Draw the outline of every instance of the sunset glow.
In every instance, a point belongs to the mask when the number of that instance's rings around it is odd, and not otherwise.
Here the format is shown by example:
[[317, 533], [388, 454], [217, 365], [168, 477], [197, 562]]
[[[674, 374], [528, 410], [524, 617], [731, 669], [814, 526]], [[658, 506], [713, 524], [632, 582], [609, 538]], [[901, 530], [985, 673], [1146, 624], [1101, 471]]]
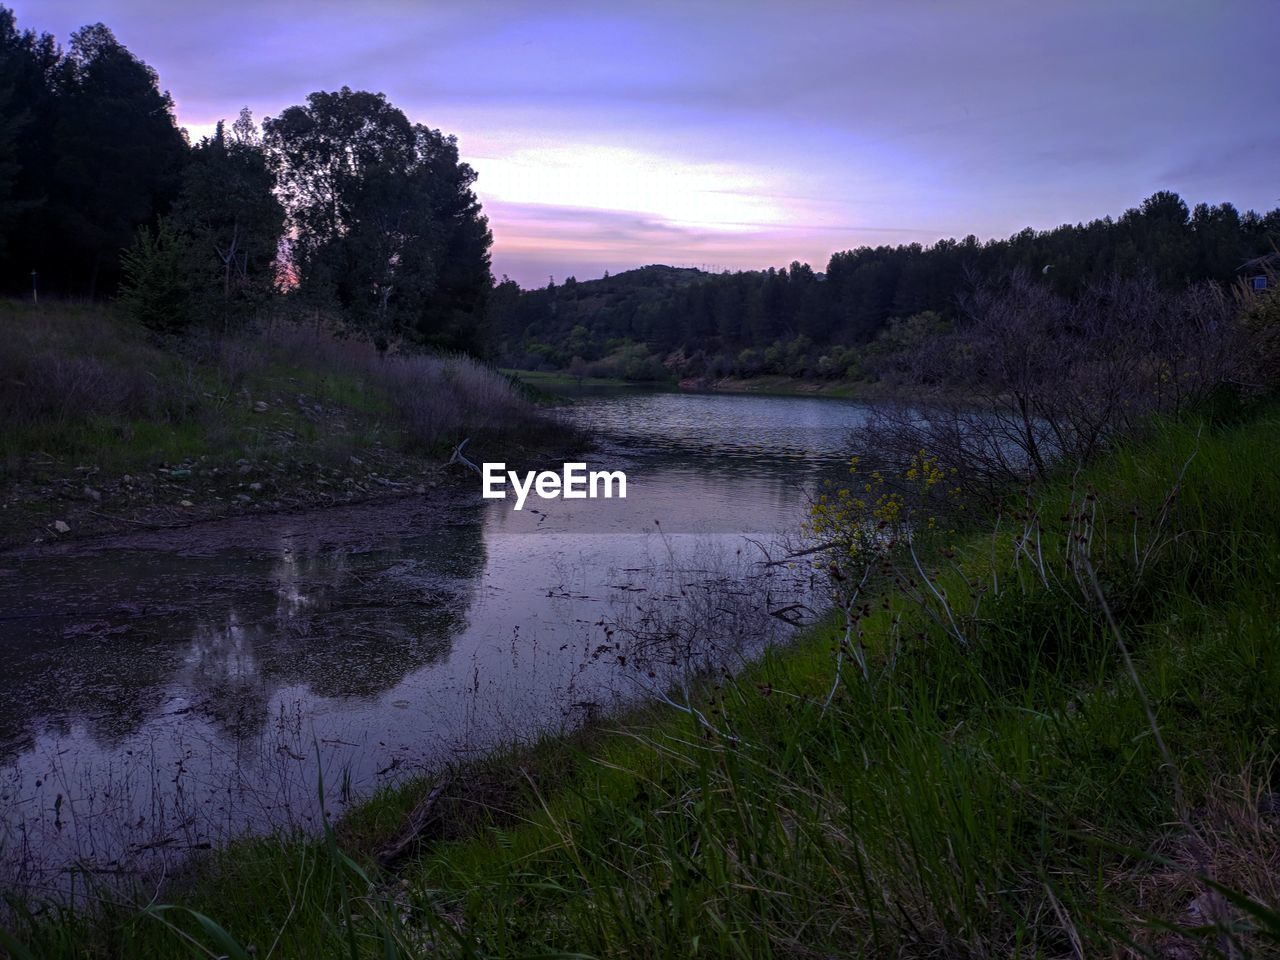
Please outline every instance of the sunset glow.
[[974, 233], [983, 238], [1084, 220], [1131, 206], [1155, 189], [1174, 189], [1190, 199], [1268, 209], [1280, 193], [1274, 181], [1275, 131], [1246, 108], [1248, 93], [1274, 86], [1266, 57], [1239, 56], [1280, 22], [1275, 4], [1160, 4], [1084, 2], [1047, 9], [1038, 4], [624, 4], [488, 2], [464, 9], [379, 0], [361, 5], [234, 2], [173, 15], [154, 0], [18, 0], [17, 13], [64, 39], [85, 22], [108, 21], [124, 43], [143, 51], [175, 98], [179, 119], [196, 139], [247, 104], [259, 118], [341, 85], [384, 92], [413, 119], [458, 135], [462, 154], [480, 173], [477, 189], [495, 232], [494, 269], [529, 284], [557, 275], [593, 276], [656, 261], [750, 269], [807, 260], [820, 270], [833, 250]]

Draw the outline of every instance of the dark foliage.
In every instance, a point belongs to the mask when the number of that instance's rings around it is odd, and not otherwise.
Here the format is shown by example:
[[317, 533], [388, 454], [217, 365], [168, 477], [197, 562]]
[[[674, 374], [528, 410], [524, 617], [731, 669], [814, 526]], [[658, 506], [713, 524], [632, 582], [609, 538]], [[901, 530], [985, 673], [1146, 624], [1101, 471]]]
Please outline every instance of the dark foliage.
[[34, 279], [42, 296], [121, 296], [135, 319], [164, 332], [180, 332], [195, 324], [230, 330], [282, 292], [333, 314], [377, 337], [482, 353], [485, 347], [484, 311], [492, 285], [489, 254], [492, 238], [472, 187], [477, 174], [459, 159], [455, 138], [411, 121], [381, 94], [354, 91], [320, 92], [265, 123], [262, 136], [248, 113], [191, 148], [154, 70], [132, 54], [100, 23], [75, 32], [65, 52], [50, 35], [19, 29], [13, 12], [0, 6], [0, 293], [30, 295]]
[[1056, 297], [1073, 297], [1114, 277], [1147, 277], [1167, 291], [1200, 281], [1232, 283], [1245, 261], [1271, 250], [1280, 232], [1280, 211], [1241, 214], [1230, 204], [1188, 206], [1177, 194], [1160, 191], [1121, 216], [1043, 231], [1027, 229], [1005, 240], [945, 239], [930, 246], [864, 247], [833, 254], [823, 275], [798, 262], [784, 269], [718, 275], [657, 265], [595, 281], [563, 283], [521, 293], [510, 281], [497, 287], [493, 323], [510, 363], [565, 368], [578, 356], [589, 366], [630, 343], [671, 361], [681, 375], [710, 377], [765, 374], [836, 378], [878, 375], [882, 356], [894, 353], [903, 337], [923, 336], [963, 318], [962, 301], [981, 280], [1024, 271]]
[[120, 44], [108, 28], [98, 23], [76, 31], [65, 53], [50, 36], [18, 29], [12, 12], [0, 7], [0, 230], [4, 230], [0, 282], [8, 291], [29, 290], [34, 269], [44, 290], [91, 296], [113, 292], [120, 280], [120, 252], [131, 242], [138, 227], [150, 223], [167, 210], [177, 194], [188, 149], [184, 133], [175, 124], [170, 96], [159, 89], [157, 74]]
[[266, 144], [292, 228], [292, 260], [299, 297], [320, 304], [335, 304], [358, 323], [384, 336], [401, 336], [437, 346], [477, 349], [484, 301], [491, 284], [489, 260], [490, 233], [472, 189], [476, 173], [459, 159], [455, 138], [412, 122], [383, 95], [343, 88], [339, 91], [311, 93], [305, 106], [294, 106], [264, 123]]

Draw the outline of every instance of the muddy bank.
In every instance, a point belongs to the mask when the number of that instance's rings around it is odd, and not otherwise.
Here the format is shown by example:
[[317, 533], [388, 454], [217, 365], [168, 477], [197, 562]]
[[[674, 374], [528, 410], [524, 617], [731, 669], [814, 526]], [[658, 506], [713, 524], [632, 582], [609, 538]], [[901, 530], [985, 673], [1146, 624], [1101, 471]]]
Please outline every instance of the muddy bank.
[[186, 529], [236, 517], [302, 513], [330, 507], [414, 496], [458, 496], [465, 487], [465, 478], [446, 470], [441, 464], [410, 458], [388, 450], [374, 450], [336, 465], [297, 460], [241, 458], [226, 464], [199, 458], [109, 477], [95, 466], [75, 465], [68, 471], [47, 471], [9, 482], [0, 494], [0, 551], [20, 547], [71, 541], [139, 530]]

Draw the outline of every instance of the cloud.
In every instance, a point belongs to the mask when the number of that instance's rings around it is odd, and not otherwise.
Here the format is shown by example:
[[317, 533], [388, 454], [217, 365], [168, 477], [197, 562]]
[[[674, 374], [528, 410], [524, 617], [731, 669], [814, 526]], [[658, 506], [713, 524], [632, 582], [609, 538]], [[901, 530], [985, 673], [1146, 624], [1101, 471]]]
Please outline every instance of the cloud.
[[540, 282], [542, 273], [579, 274], [663, 260], [745, 266], [825, 261], [831, 251], [854, 245], [974, 234], [985, 237], [1116, 213], [1164, 186], [1185, 190], [1188, 198], [1264, 208], [1275, 204], [1274, 138], [1260, 128], [1255, 98], [1275, 84], [1266, 40], [1280, 29], [1280, 6], [1269, 0], [1214, 4], [1192, 1], [1085, 0], [1061, 5], [994, 0], [957, 4], [910, 0], [890, 4], [689, 0], [558, 1], [488, 0], [454, 4], [369, 0], [360, 3], [229, 0], [175, 11], [163, 0], [15, 0], [20, 24], [65, 35], [82, 23], [102, 20], [156, 69], [196, 136], [247, 103], [259, 117], [275, 114], [313, 90], [343, 86], [384, 91], [414, 119], [459, 135], [461, 153], [480, 171], [478, 187], [494, 228], [498, 268]]

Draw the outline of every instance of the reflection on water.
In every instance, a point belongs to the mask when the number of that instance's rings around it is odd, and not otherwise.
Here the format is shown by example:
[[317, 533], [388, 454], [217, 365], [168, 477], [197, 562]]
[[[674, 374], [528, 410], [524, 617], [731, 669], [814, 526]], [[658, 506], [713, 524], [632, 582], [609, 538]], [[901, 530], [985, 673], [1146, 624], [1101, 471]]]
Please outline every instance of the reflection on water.
[[693, 556], [742, 555], [745, 540], [795, 529], [814, 481], [839, 465], [844, 438], [863, 420], [864, 408], [839, 401], [584, 390], [570, 414], [600, 434], [602, 446], [588, 456], [592, 465], [628, 471], [627, 500], [531, 501], [524, 511], [468, 494], [448, 509], [411, 500], [290, 517], [235, 520], [206, 528], [138, 534], [92, 550], [69, 547], [11, 556], [0, 574], [0, 751], [0, 882], [76, 859], [108, 871], [210, 842], [233, 831], [312, 819], [315, 775], [364, 790], [385, 779], [596, 713], [638, 693], [623, 681], [603, 625], [646, 587], [648, 573]]
[[0, 749], [6, 757], [31, 746], [36, 738], [83, 725], [96, 743], [112, 743], [133, 733], [180, 690], [191, 712], [201, 713], [235, 736], [255, 732], [266, 722], [268, 705], [278, 689], [301, 685], [324, 697], [371, 697], [400, 681], [408, 672], [437, 661], [464, 620], [471, 585], [486, 561], [479, 517], [438, 525], [422, 515], [405, 519], [385, 510], [347, 512], [345, 529], [330, 537], [325, 519], [283, 518], [283, 530], [258, 521], [237, 522], [238, 530], [223, 533], [223, 542], [191, 552], [187, 540], [205, 533], [199, 530], [131, 539], [123, 546], [74, 555], [39, 555], [20, 558], [0, 586], [0, 642], [8, 667], [0, 684]]

